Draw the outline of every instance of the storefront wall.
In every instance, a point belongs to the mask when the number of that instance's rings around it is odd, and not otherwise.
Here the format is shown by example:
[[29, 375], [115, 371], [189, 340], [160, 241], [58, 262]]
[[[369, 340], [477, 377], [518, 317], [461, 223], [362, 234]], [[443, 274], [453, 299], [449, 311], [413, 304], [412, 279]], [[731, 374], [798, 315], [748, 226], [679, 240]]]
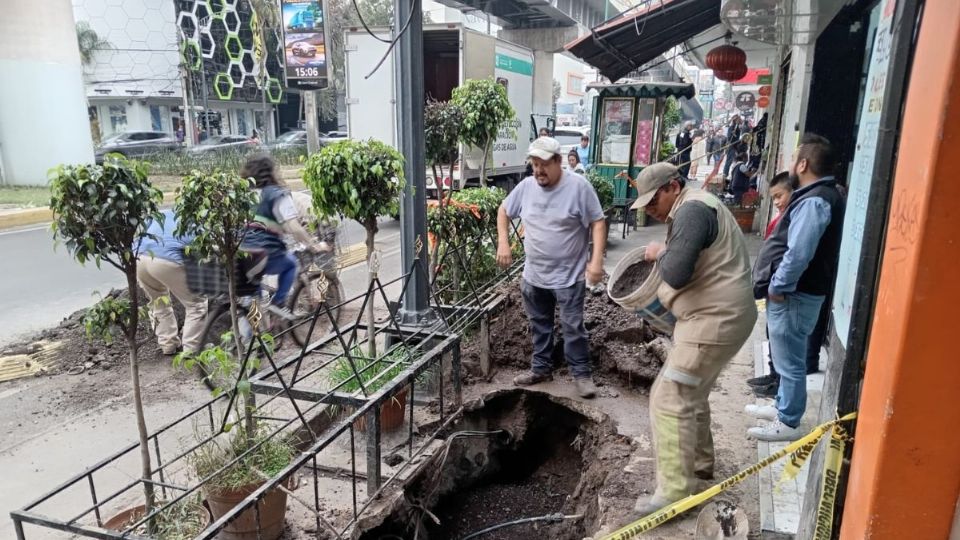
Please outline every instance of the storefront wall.
[[960, 296], [956, 275], [957, 248], [956, 201], [960, 199], [960, 183], [948, 181], [960, 167], [960, 154], [956, 150], [960, 137], [960, 4], [954, 0], [926, 0], [909, 78], [920, 82], [907, 90], [891, 203], [865, 376], [841, 535], [845, 539], [950, 538], [960, 487], [960, 399], [956, 398], [960, 375], [955, 342], [948, 333]]

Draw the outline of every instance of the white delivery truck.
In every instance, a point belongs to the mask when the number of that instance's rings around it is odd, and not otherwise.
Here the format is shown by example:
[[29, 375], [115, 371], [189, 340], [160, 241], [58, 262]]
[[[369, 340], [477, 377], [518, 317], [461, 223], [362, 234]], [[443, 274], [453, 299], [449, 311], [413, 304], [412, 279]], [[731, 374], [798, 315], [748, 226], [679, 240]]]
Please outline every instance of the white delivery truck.
[[[532, 50], [465, 28], [460, 24], [430, 24], [424, 26], [423, 35], [425, 95], [442, 102], [451, 99], [453, 89], [468, 79], [494, 78], [507, 89], [508, 96], [516, 117], [498, 135], [487, 163], [487, 176], [490, 184], [510, 189], [520, 180], [526, 166], [526, 150], [535, 133], [532, 121], [534, 56]], [[346, 32], [346, 95], [349, 137], [355, 140], [374, 138], [397, 147], [398, 135], [393, 51], [376, 72], [367, 77], [386, 52], [388, 45], [361, 29]], [[453, 178], [443, 178], [443, 184], [454, 189], [479, 184], [482, 150], [461, 147], [461, 163], [454, 170]], [[436, 186], [432, 170], [429, 166], [425, 176], [428, 190], [433, 193]], [[384, 39], [390, 38], [389, 29], [375, 28], [372, 33]]]

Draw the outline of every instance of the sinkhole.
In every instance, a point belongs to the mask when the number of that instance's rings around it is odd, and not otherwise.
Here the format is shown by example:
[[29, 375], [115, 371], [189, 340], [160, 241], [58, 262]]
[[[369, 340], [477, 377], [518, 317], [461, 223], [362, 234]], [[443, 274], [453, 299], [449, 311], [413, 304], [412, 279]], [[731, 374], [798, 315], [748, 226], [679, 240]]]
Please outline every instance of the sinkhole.
[[467, 405], [463, 416], [442, 434], [431, 454], [403, 483], [402, 496], [376, 520], [370, 520], [359, 538], [366, 540], [463, 540], [467, 539], [500, 540], [540, 537], [563, 540], [580, 540], [598, 528], [597, 495], [616, 460], [598, 459], [599, 450], [606, 445], [626, 445], [625, 439], [615, 433], [613, 423], [603, 414], [590, 410], [579, 402], [528, 390], [512, 389], [495, 392]]

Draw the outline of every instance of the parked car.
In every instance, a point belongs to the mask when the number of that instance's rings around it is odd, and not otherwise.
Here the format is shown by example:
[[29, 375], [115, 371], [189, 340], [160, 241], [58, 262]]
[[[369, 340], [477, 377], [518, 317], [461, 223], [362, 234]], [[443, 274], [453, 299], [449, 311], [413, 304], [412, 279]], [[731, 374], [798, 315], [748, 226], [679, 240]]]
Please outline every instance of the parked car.
[[573, 149], [578, 146], [579, 146], [581, 137], [589, 131], [589, 129], [583, 130], [575, 127], [564, 126], [564, 127], [555, 129], [553, 136], [561, 145], [561, 150], [565, 156]]
[[331, 131], [325, 134], [321, 133], [319, 141], [321, 146], [334, 143], [348, 138], [347, 132], [341, 131]]
[[266, 145], [269, 151], [280, 150], [301, 150], [306, 151], [307, 147], [307, 135], [306, 131], [300, 130], [293, 130], [284, 133]]
[[97, 164], [102, 164], [104, 156], [108, 153], [117, 153], [129, 157], [141, 157], [147, 155], [180, 150], [183, 146], [173, 135], [159, 131], [133, 131], [114, 134], [104, 139], [95, 151], [95, 159]]
[[316, 56], [317, 48], [309, 43], [307, 42], [301, 41], [293, 44], [291, 49], [294, 56], [303, 56], [312, 57]]
[[219, 152], [226, 152], [231, 151], [244, 152], [258, 148], [260, 145], [247, 136], [239, 135], [221, 135], [207, 138], [197, 145], [190, 148], [188, 152], [192, 155], [207, 155]]

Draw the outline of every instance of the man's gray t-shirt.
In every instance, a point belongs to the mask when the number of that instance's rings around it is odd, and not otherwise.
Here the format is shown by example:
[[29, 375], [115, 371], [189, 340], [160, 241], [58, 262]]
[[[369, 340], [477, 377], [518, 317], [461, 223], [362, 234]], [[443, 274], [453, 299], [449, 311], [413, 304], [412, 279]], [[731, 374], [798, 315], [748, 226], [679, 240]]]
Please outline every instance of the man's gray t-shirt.
[[525, 251], [524, 280], [537, 287], [549, 289], [559, 289], [568, 287], [583, 279], [589, 254], [588, 247], [590, 224], [605, 217], [595, 191], [586, 179], [578, 174], [564, 170], [560, 182], [551, 188], [542, 188], [533, 177], [527, 177], [509, 194], [504, 203], [506, 214], [512, 218], [520, 217], [525, 231], [524, 245]]

